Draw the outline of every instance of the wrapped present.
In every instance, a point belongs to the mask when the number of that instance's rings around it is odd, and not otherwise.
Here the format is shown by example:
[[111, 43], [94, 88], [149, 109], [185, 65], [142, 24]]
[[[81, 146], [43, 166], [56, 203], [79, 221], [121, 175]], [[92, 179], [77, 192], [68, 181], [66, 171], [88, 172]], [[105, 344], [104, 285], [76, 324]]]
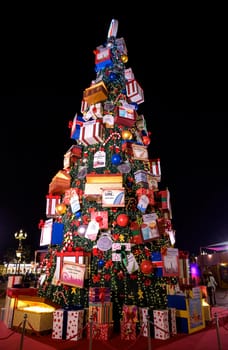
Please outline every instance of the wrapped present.
[[135, 160], [139, 160], [148, 161], [148, 151], [146, 146], [140, 145], [133, 143], [132, 146], [133, 157]]
[[127, 55], [127, 49], [125, 41], [123, 37], [119, 38], [117, 38], [116, 41], [117, 50], [118, 50], [120, 54], [121, 52], [121, 55]]
[[103, 118], [103, 107], [101, 103], [95, 103], [97, 104], [90, 105], [89, 109], [84, 113], [83, 118], [87, 121], [91, 119]]
[[95, 144], [100, 143], [104, 141], [104, 128], [102, 123], [94, 121], [90, 121], [92, 122], [85, 122], [83, 126], [81, 127], [80, 132], [79, 140], [86, 146]]
[[[148, 307], [139, 307], [139, 320], [140, 324], [141, 332], [140, 332], [142, 336], [148, 337], [149, 332], [148, 323], [150, 320], [150, 314], [149, 316], [150, 311]], [[150, 336], [152, 336], [152, 327], [150, 327], [151, 333], [150, 331]]]
[[56, 212], [56, 207], [59, 203], [60, 205], [61, 197], [60, 195], [55, 195], [49, 194], [47, 195], [46, 196], [46, 215], [48, 218], [51, 217], [56, 217], [58, 216]]
[[136, 340], [136, 323], [121, 321], [120, 320], [121, 335], [120, 333], [121, 339], [122, 340]]
[[[131, 252], [131, 243], [122, 243], [118, 242], [116, 243], [112, 243], [112, 261], [121, 261], [123, 257], [126, 257], [126, 253], [124, 252]], [[122, 255], [123, 253], [125, 255]], [[122, 251], [122, 254], [121, 253]]]
[[[56, 285], [60, 283], [60, 280], [64, 262], [71, 262], [80, 264], [84, 265], [85, 264], [88, 268], [90, 261], [91, 257], [91, 253], [80, 250], [82, 251], [66, 252], [56, 252], [56, 266], [52, 282], [52, 284]], [[88, 277], [88, 270], [86, 267], [85, 274], [85, 279], [89, 278]]]
[[166, 309], [164, 310], [153, 310], [153, 314], [154, 332], [154, 338], [156, 339], [160, 339], [165, 340], [170, 338], [169, 323], [168, 310]]
[[138, 201], [141, 197], [141, 196], [145, 195], [147, 196], [149, 200], [149, 204], [151, 205], [155, 205], [154, 191], [152, 189], [140, 188], [136, 190], [136, 194], [138, 198]]
[[21, 275], [12, 275], [14, 276], [9, 276], [7, 282], [7, 288], [13, 288], [15, 284], [16, 285], [21, 285], [22, 283], [23, 276]]
[[162, 277], [163, 275], [163, 265], [162, 256], [160, 251], [155, 251], [151, 253], [151, 260], [153, 265], [154, 271], [155, 276], [158, 277]]
[[83, 98], [89, 105], [94, 104], [107, 100], [108, 92], [108, 91], [103, 81], [100, 81], [100, 82], [92, 84], [89, 88], [85, 89], [83, 93]]
[[40, 246], [45, 246], [51, 244], [52, 230], [53, 222], [53, 218], [51, 218], [49, 219], [44, 221], [44, 222], [41, 228], [40, 242]]
[[89, 302], [95, 303], [93, 302], [110, 302], [111, 300], [111, 291], [109, 287], [90, 287], [89, 290]]
[[144, 102], [144, 94], [143, 90], [137, 81], [135, 79], [133, 80], [127, 81], [126, 86], [126, 90], [128, 99], [132, 102], [134, 102], [138, 104], [140, 104]]
[[135, 183], [138, 185], [140, 185], [145, 188], [148, 188], [148, 181], [147, 172], [143, 170], [136, 170], [138, 171], [134, 172]]
[[78, 140], [80, 135], [80, 129], [85, 121], [82, 116], [76, 114], [71, 125], [71, 131], [70, 135], [71, 139], [73, 139]]
[[64, 155], [63, 168], [63, 169], [67, 169], [74, 165], [76, 163], [77, 159], [80, 159], [82, 155], [82, 147], [77, 145], [72, 145]]
[[134, 74], [131, 68], [126, 69], [124, 71], [125, 79], [128, 81], [134, 80], [135, 79]]
[[81, 202], [82, 198], [82, 192], [79, 188], [75, 187], [72, 187], [66, 190], [62, 199], [63, 203], [67, 205], [70, 205], [73, 198], [75, 197], [79, 197], [79, 201]]
[[177, 334], [177, 330], [176, 317], [176, 308], [168, 308], [168, 314], [169, 326], [169, 330], [172, 336]]
[[116, 174], [88, 174], [86, 177], [86, 181], [84, 195], [87, 200], [92, 201], [96, 201], [101, 204], [102, 198], [102, 194], [104, 189], [114, 188], [122, 188], [123, 180], [123, 176], [120, 172]]
[[123, 322], [129, 323], [134, 322], [132, 323], [138, 322], [138, 307], [135, 305], [128, 305], [124, 304], [122, 308]]
[[114, 66], [113, 65], [111, 54], [111, 51], [109, 47], [105, 47], [101, 46], [99, 47], [97, 47], [95, 51], [94, 49], [95, 58], [95, 62], [96, 68], [98, 70], [104, 69], [106, 67]]
[[114, 122], [119, 125], [127, 126], [128, 127], [132, 127], [135, 123], [136, 119], [136, 115], [135, 106], [128, 104], [124, 105], [126, 106], [117, 106], [115, 113], [115, 115]]
[[51, 243], [53, 245], [58, 245], [62, 244], [64, 237], [64, 224], [62, 223], [57, 222], [53, 222], [52, 228]]
[[94, 220], [98, 222], [99, 224], [99, 228], [102, 229], [108, 229], [108, 211], [92, 211], [91, 214], [91, 220]]
[[49, 185], [49, 194], [53, 194], [60, 195], [64, 194], [65, 190], [69, 188], [70, 188], [71, 178], [71, 176], [64, 170], [60, 170], [53, 178], [50, 184]]
[[74, 310], [58, 309], [53, 312], [53, 316], [52, 337], [54, 339], [59, 339], [76, 341], [82, 338], [83, 327], [84, 311], [85, 310]]
[[170, 197], [170, 193], [168, 189], [167, 189], [158, 192], [159, 200], [158, 205], [160, 209], [164, 210], [168, 210], [170, 219], [172, 218], [172, 213]]
[[91, 325], [89, 322], [87, 329], [86, 327], [87, 339], [90, 339], [92, 333], [92, 339], [101, 340], [109, 340], [113, 332], [113, 323], [101, 323], [103, 324], [97, 323], [93, 323], [92, 326], [92, 332], [91, 329]]
[[152, 175], [152, 176], [156, 177], [156, 178], [158, 182], [161, 181], [161, 171], [160, 158], [156, 158], [154, 159], [150, 159], [148, 160], [149, 166], [149, 170]]
[[102, 188], [102, 207], [124, 207], [125, 205], [125, 188], [123, 187], [119, 188], [115, 188], [109, 187], [111, 188]]
[[[36, 296], [37, 294], [37, 288], [14, 288], [8, 287], [6, 290], [6, 294], [4, 308], [5, 309], [3, 321], [7, 328], [11, 328], [13, 323], [14, 310], [15, 310], [18, 304], [18, 299], [21, 295]], [[8, 279], [11, 277], [15, 277], [13, 276], [9, 276]]]
[[95, 323], [101, 323], [99, 324], [109, 323], [113, 321], [113, 303], [109, 301], [104, 301], [102, 302], [89, 302], [89, 318], [93, 317], [92, 318]]
[[88, 101], [86, 101], [83, 99], [82, 98], [81, 105], [81, 110], [80, 110], [83, 115], [87, 110], [88, 110], [89, 106], [87, 102]]
[[47, 299], [36, 296], [29, 296], [19, 295], [17, 306], [14, 312], [13, 323], [13, 328], [22, 328], [23, 326], [24, 316], [26, 312], [27, 317], [25, 325], [25, 329], [31, 329], [36, 332], [52, 331], [53, 313], [56, 309], [57, 306], [47, 300]]

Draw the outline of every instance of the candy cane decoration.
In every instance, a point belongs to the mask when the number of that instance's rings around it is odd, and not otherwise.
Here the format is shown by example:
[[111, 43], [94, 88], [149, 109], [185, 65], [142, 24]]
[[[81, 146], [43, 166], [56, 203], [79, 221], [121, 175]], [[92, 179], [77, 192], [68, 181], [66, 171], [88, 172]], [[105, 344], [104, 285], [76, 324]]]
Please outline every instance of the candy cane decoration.
[[65, 304], [67, 304], [67, 301], [65, 296], [63, 292], [62, 291], [58, 291], [54, 294], [56, 294], [56, 297], [62, 296], [63, 299]]
[[115, 138], [120, 139], [121, 135], [119, 134], [121, 133], [115, 132], [111, 134], [110, 135], [104, 142], [103, 145], [104, 147], [112, 138], [117, 137]]

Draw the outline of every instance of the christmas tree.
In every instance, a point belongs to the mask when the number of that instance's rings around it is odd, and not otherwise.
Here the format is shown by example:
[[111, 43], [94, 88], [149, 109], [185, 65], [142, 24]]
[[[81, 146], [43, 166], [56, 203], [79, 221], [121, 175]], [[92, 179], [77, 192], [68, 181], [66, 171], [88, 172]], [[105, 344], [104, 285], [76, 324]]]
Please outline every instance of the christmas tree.
[[[53, 178], [49, 186], [46, 211], [47, 219], [41, 226], [42, 245], [48, 244], [48, 252], [42, 263], [42, 269], [45, 273], [40, 283], [38, 291], [39, 295], [46, 298], [59, 305], [72, 307], [87, 308], [96, 293], [93, 301], [104, 302], [110, 298], [113, 306], [113, 318], [117, 329], [122, 316], [123, 305], [134, 305], [138, 307], [147, 307], [154, 310], [167, 308], [167, 290], [177, 284], [177, 251], [174, 247], [175, 239], [175, 232], [172, 227], [172, 216], [169, 189], [159, 189], [161, 178], [160, 158], [150, 157], [148, 148], [151, 143], [151, 132], [147, 130], [146, 119], [140, 110], [144, 100], [144, 91], [134, 76], [132, 68], [128, 66], [128, 54], [124, 37], [117, 38], [118, 20], [112, 19], [105, 44], [99, 46], [94, 50], [95, 60], [95, 78], [83, 92], [81, 110], [69, 124], [72, 145], [64, 155], [63, 167]], [[166, 269], [164, 271], [164, 257], [167, 258]], [[44, 241], [48, 231], [50, 241]]]

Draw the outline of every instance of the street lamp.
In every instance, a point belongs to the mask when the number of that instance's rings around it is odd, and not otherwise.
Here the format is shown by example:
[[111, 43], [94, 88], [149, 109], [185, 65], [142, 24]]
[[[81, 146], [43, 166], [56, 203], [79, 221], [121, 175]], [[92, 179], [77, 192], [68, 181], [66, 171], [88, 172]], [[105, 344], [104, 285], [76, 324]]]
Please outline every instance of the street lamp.
[[[25, 231], [24, 233], [22, 229], [20, 229], [20, 231], [15, 233], [14, 235], [16, 240], [17, 239], [19, 241], [18, 248], [16, 251], [16, 255], [17, 261], [19, 265], [18, 268], [18, 273], [20, 270], [20, 264], [22, 256], [23, 251], [22, 240], [25, 240], [27, 238], [27, 234]], [[17, 271], [17, 268], [16, 269]]]

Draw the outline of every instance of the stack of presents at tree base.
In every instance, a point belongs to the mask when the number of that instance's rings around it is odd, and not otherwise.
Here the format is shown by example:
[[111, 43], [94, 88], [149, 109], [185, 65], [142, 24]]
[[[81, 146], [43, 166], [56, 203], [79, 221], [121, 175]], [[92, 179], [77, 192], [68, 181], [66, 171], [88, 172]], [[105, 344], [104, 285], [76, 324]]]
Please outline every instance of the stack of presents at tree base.
[[[52, 338], [55, 339], [78, 340], [85, 336], [87, 339], [106, 340], [110, 339], [114, 335], [113, 308], [113, 304], [111, 300], [110, 288], [106, 287], [91, 287], [89, 290], [89, 303], [88, 308], [75, 310], [71, 309], [58, 309], [53, 312], [53, 323]], [[175, 308], [170, 308], [166, 310], [154, 310], [151, 316], [149, 308], [141, 308], [134, 305], [123, 305], [122, 310], [122, 318], [120, 321], [120, 334], [121, 340], [135, 340], [138, 335], [146, 336], [147, 338], [150, 331], [150, 336], [156, 339], [169, 339], [171, 334], [176, 334], [176, 317]], [[150, 327], [148, 327], [148, 317], [152, 317], [153, 320]]]

